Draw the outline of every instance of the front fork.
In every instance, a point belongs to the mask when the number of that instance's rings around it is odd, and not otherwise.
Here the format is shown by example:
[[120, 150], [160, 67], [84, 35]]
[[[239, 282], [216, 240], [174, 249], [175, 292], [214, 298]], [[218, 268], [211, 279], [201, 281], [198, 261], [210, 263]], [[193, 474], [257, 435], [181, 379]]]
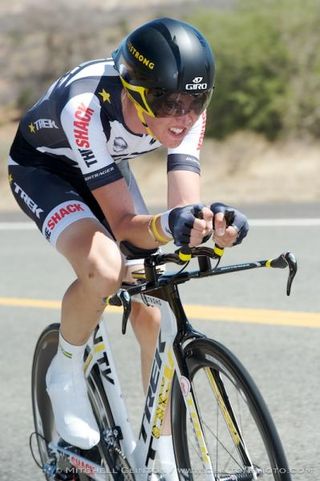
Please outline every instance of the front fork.
[[194, 339], [196, 337], [203, 337], [198, 332], [190, 330], [184, 334], [184, 341], [181, 339], [174, 344], [175, 360], [175, 369], [178, 381], [185, 405], [187, 414], [191, 422], [197, 446], [200, 454], [206, 481], [216, 481], [208, 448], [196, 399], [186, 362], [182, 352], [182, 346]]

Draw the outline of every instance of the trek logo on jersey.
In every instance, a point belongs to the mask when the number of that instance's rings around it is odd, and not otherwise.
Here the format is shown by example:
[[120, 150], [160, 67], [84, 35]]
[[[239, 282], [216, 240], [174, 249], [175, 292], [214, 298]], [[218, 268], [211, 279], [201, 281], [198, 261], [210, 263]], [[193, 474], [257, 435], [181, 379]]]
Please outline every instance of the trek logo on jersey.
[[80, 203], [65, 203], [65, 205], [52, 214], [50, 218], [47, 222], [47, 226], [51, 231], [55, 229], [56, 225], [61, 221], [67, 216], [74, 213], [80, 212], [84, 212], [85, 210], [82, 204]]
[[187, 89], [185, 90], [206, 90], [207, 88], [207, 83], [201, 83], [203, 79], [203, 77], [195, 77], [192, 81], [193, 83], [186, 84], [185, 88]]
[[31, 122], [28, 126], [31, 133], [34, 133], [42, 129], [59, 129], [54, 120], [50, 119], [39, 119], [34, 122]]
[[20, 197], [31, 211], [32, 213], [36, 215], [36, 217], [40, 219], [40, 215], [43, 211], [28, 195], [27, 193], [23, 191], [21, 187], [15, 182], [13, 182], [14, 186], [14, 192], [20, 196]]
[[151, 61], [142, 54], [133, 46], [131, 42], [128, 42], [127, 45], [129, 51], [133, 56], [135, 58], [144, 65], [151, 70], [153, 70], [155, 65], [154, 62]]
[[90, 144], [88, 134], [89, 124], [93, 114], [94, 110], [88, 107], [82, 102], [78, 107], [75, 113], [75, 119], [73, 123], [74, 127], [74, 135], [77, 146], [81, 148], [90, 149]]

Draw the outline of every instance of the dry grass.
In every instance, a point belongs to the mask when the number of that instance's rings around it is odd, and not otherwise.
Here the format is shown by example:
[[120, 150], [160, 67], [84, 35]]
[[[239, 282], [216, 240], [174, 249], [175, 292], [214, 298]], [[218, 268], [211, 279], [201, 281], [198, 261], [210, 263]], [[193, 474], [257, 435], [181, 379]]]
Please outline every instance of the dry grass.
[[14, 137], [17, 125], [13, 122], [0, 126], [0, 210], [14, 210], [18, 208], [14, 199], [13, 198], [8, 185], [7, 178], [7, 159], [10, 146]]
[[[275, 202], [315, 202], [320, 201], [319, 152], [320, 142], [292, 141], [271, 143], [266, 141], [263, 137], [253, 134], [239, 132], [223, 142], [210, 140], [205, 141], [201, 155], [202, 173], [202, 197], [205, 202], [219, 200], [234, 204]], [[156, 206], [163, 205], [166, 188], [166, 169], [165, 152], [161, 159], [157, 153], [150, 157], [136, 160], [133, 165], [143, 192], [150, 205]]]

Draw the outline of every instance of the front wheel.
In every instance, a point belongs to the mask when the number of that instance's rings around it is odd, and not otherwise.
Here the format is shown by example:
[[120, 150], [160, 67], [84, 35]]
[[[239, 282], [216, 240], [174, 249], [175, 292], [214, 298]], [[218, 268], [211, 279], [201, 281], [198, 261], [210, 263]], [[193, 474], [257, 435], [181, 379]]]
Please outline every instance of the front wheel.
[[[255, 479], [267, 481], [292, 481], [282, 445], [267, 407], [253, 380], [237, 358], [231, 352], [218, 342], [206, 339], [197, 339], [188, 344], [184, 349], [183, 354], [189, 372], [190, 386], [184, 377], [180, 386], [176, 375], [173, 382], [171, 415], [173, 440], [179, 477], [183, 481], [197, 481], [210, 479], [225, 481], [250, 481]], [[185, 400], [190, 399], [190, 394], [193, 394], [194, 406], [189, 409], [192, 420], [188, 417]]]

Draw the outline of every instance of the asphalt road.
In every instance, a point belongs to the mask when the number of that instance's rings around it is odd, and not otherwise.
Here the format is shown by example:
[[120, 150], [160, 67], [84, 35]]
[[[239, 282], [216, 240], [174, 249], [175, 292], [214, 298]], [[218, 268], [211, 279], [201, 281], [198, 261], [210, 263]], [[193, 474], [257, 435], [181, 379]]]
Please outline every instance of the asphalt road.
[[[290, 299], [285, 294], [286, 272], [273, 270], [260, 270], [195, 282], [182, 288], [182, 298], [187, 304], [207, 306], [236, 307], [243, 313], [244, 308], [256, 309], [256, 317], [261, 323], [248, 322], [235, 312], [235, 320], [225, 318], [223, 311], [219, 320], [204, 320], [196, 316], [192, 323], [207, 334], [224, 343], [237, 354], [256, 380], [270, 408], [284, 444], [294, 480], [311, 481], [320, 477], [319, 455], [320, 445], [320, 404], [319, 400], [320, 382], [320, 314], [316, 314], [314, 327], [304, 327], [303, 320], [320, 311], [319, 278], [319, 249], [320, 221], [300, 223], [293, 218], [319, 217], [319, 206], [301, 206], [296, 209], [252, 209], [252, 217], [261, 219], [253, 223], [250, 234], [242, 246], [229, 250], [223, 262], [228, 263], [274, 257], [286, 250], [294, 251], [298, 260], [299, 270]], [[33, 351], [38, 336], [48, 323], [59, 321], [59, 309], [27, 307], [24, 301], [18, 306], [18, 299], [59, 301], [73, 277], [73, 273], [63, 260], [41, 237], [36, 230], [17, 226], [15, 230], [11, 221], [26, 221], [25, 217], [1, 215], [0, 220], [0, 335], [2, 347], [0, 362], [1, 393], [0, 400], [0, 480], [39, 481], [44, 479], [29, 454], [28, 438], [33, 429], [30, 394], [30, 376]], [[126, 337], [120, 336], [120, 316], [109, 314], [112, 341], [119, 366], [126, 366], [120, 372], [128, 399], [129, 412], [136, 430], [143, 403], [141, 386], [132, 383], [139, 370], [139, 351], [130, 328]], [[266, 324], [262, 315], [266, 310], [273, 310], [270, 316], [275, 324]], [[277, 311], [286, 311], [287, 325], [278, 322]], [[278, 217], [292, 221], [279, 221], [279, 226], [272, 220]], [[293, 326], [296, 315], [299, 323]]]

